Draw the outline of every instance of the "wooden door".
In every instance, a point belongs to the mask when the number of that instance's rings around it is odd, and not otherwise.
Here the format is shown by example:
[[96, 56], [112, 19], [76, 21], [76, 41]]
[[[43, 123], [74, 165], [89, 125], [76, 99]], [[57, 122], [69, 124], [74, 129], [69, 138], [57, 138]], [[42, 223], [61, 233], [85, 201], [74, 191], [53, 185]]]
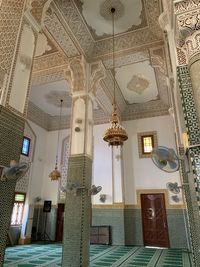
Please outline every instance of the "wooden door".
[[56, 241], [58, 242], [62, 242], [63, 238], [63, 233], [64, 217], [64, 204], [58, 204], [57, 214], [57, 218], [56, 233]]
[[144, 245], [147, 246], [168, 247], [170, 246], [169, 241], [168, 230], [166, 214], [165, 203], [164, 194], [160, 193], [158, 194], [141, 194], [141, 203], [142, 215], [143, 235]]

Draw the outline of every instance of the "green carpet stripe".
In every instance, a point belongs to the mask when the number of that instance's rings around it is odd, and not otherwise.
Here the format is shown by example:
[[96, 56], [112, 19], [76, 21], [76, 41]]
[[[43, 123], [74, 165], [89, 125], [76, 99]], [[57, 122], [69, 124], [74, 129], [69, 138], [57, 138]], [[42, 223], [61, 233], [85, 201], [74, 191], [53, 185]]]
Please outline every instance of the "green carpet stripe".
[[[158, 249], [139, 247], [112, 246], [102, 245], [91, 245], [90, 250], [90, 267], [192, 267], [191, 263], [190, 254], [186, 250], [176, 249]], [[34, 244], [32, 245], [10, 247], [6, 249], [4, 267], [61, 267], [62, 249], [62, 244]]]

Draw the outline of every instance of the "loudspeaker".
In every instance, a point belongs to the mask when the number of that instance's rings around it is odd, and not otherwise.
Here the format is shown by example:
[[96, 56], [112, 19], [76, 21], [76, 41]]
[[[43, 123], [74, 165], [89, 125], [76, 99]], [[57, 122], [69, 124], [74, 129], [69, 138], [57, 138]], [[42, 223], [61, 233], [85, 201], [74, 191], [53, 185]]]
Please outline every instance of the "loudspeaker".
[[44, 201], [43, 212], [51, 212], [51, 205], [52, 201], [46, 200]]

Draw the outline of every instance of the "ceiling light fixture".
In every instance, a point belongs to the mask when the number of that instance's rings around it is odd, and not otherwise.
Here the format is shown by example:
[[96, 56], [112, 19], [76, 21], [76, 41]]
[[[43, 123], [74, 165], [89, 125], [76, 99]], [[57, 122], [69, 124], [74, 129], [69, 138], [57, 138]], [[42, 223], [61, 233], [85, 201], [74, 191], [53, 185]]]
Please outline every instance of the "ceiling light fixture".
[[59, 124], [58, 134], [57, 143], [57, 148], [56, 157], [55, 168], [49, 175], [49, 176], [51, 179], [51, 181], [55, 181], [59, 179], [61, 176], [60, 170], [59, 172], [57, 165], [58, 165], [58, 155], [59, 145], [60, 135], [61, 121], [62, 107], [63, 101], [61, 98], [60, 103], [60, 109]]
[[115, 51], [114, 32], [114, 23], [115, 9], [113, 6], [110, 10], [110, 12], [112, 16], [112, 32], [113, 30], [112, 39], [113, 54], [112, 56], [113, 64], [113, 68], [114, 88], [114, 93], [113, 102], [112, 107], [113, 105], [113, 111], [111, 117], [111, 125], [106, 131], [103, 138], [104, 141], [108, 142], [109, 146], [122, 146], [124, 141], [128, 140], [128, 136], [124, 128], [120, 125], [119, 120], [117, 113], [116, 96], [115, 92], [116, 87], [115, 70]]

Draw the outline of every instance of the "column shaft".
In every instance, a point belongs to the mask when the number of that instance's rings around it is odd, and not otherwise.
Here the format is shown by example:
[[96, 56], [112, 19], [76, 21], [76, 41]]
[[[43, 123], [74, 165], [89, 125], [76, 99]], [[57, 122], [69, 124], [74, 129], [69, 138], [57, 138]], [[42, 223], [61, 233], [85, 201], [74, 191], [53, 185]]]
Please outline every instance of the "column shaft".
[[[199, 185], [200, 173], [199, 169], [200, 161], [200, 146], [198, 147], [193, 147], [189, 149], [189, 154], [191, 159], [192, 169], [191, 174], [186, 173], [184, 166], [182, 166], [183, 190], [185, 194], [189, 223], [191, 239], [193, 258], [194, 263], [196, 267], [200, 266], [200, 256], [199, 252], [200, 246], [200, 229], [199, 200]], [[177, 68], [178, 79], [181, 96], [183, 110], [185, 122], [188, 133], [189, 141], [190, 145], [200, 144], [200, 133], [199, 122], [195, 106], [193, 94], [192, 85], [189, 72], [187, 66], [182, 66]]]
[[[21, 147], [23, 134], [24, 130], [24, 119], [21, 118], [15, 115], [11, 112], [4, 108], [5, 107], [0, 106], [0, 164], [4, 166], [8, 166], [11, 159], [19, 160], [20, 151]], [[0, 181], [0, 241], [0, 266], [3, 266], [4, 255], [6, 244], [8, 230], [10, 225], [10, 221], [13, 204], [14, 193], [16, 181]]]
[[[82, 155], [78, 155], [69, 157], [68, 178], [68, 187], [66, 195], [65, 215], [63, 251], [62, 267], [88, 267], [89, 265], [90, 225], [91, 211], [91, 197], [88, 190], [91, 188], [92, 170], [92, 160], [88, 156]], [[70, 185], [72, 189], [70, 191]]]

